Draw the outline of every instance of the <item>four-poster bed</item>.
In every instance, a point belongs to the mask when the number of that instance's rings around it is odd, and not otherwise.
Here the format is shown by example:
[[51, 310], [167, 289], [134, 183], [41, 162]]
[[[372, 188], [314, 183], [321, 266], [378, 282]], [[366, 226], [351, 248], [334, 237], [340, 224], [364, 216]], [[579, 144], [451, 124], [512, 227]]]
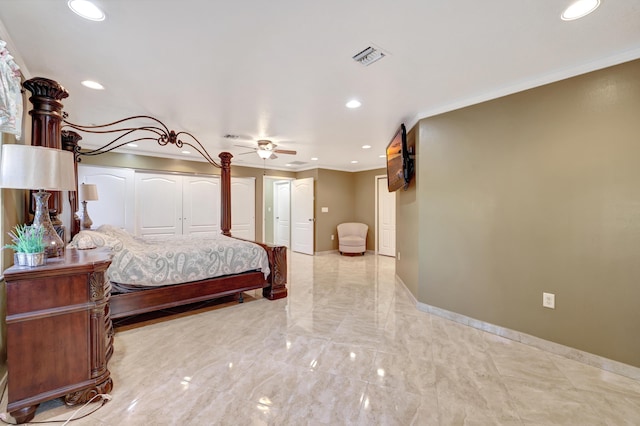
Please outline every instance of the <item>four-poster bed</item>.
[[[202, 279], [138, 291], [113, 294], [108, 269], [114, 254], [104, 248], [86, 249], [68, 248], [64, 257], [52, 259], [47, 265], [29, 270], [22, 267], [13, 267], [5, 271], [7, 291], [7, 351], [9, 378], [8, 411], [20, 423], [31, 421], [40, 402], [62, 396], [69, 405], [87, 402], [97, 395], [110, 392], [113, 386], [107, 364], [113, 352], [113, 329], [111, 319], [237, 294], [241, 302], [243, 290], [261, 289], [264, 297], [271, 300], [287, 297], [286, 247], [252, 242], [255, 251], [265, 250], [268, 267], [237, 274]], [[220, 153], [219, 165], [194, 136], [188, 133], [171, 131], [157, 119], [150, 117], [132, 117], [104, 126], [81, 126], [66, 121], [61, 100], [68, 96], [68, 92], [57, 82], [43, 78], [32, 78], [22, 85], [32, 93], [32, 145], [68, 150], [75, 153], [74, 171], [77, 185], [77, 165], [83, 156], [108, 152], [134, 140], [154, 140], [161, 145], [189, 146], [196, 150], [211, 164], [221, 169], [221, 231], [225, 238], [231, 237], [231, 153]], [[78, 144], [82, 138], [79, 132], [120, 134], [111, 142], [97, 150], [83, 151]], [[77, 189], [68, 193], [71, 215], [70, 233], [73, 237], [80, 232], [80, 221], [73, 213], [78, 211]], [[60, 192], [54, 192], [49, 200], [49, 210], [61, 213], [65, 204]], [[131, 122], [136, 119], [146, 120], [148, 124], [124, 126], [118, 130], [110, 130], [109, 126]], [[181, 140], [181, 135], [191, 138], [194, 142]]]
[[[95, 126], [85, 126], [72, 123], [63, 116], [60, 135], [61, 147], [76, 154], [75, 172], [77, 177], [77, 165], [84, 156], [96, 156], [113, 150], [132, 142], [147, 141], [154, 141], [163, 146], [170, 145], [181, 149], [186, 145], [198, 152], [208, 163], [220, 169], [221, 189], [221, 211], [220, 222], [222, 235], [231, 237], [231, 162], [232, 154], [225, 152], [219, 154], [220, 162], [215, 161], [196, 137], [187, 132], [174, 132], [158, 119], [148, 116], [133, 116], [111, 123]], [[117, 318], [201, 301], [234, 294], [242, 301], [242, 292], [262, 288], [264, 297], [273, 300], [286, 297], [286, 247], [254, 242], [266, 251], [269, 262], [270, 273], [266, 278], [258, 271], [179, 284], [171, 286], [122, 294], [112, 294], [110, 302], [111, 318]], [[90, 150], [82, 150], [78, 144], [82, 137], [79, 133], [112, 134], [117, 136], [102, 147]], [[75, 192], [68, 197], [73, 211], [78, 211], [78, 200]], [[74, 218], [71, 231], [74, 236], [79, 230], [79, 219]], [[58, 84], [49, 80], [39, 78], [46, 84]]]

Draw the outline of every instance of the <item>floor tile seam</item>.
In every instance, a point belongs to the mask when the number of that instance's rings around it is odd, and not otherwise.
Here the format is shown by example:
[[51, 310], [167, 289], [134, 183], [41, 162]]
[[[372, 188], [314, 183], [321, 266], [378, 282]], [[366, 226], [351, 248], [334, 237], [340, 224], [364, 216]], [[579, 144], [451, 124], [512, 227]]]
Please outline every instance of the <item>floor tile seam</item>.
[[[519, 422], [524, 425], [527, 424], [525, 420], [519, 410], [517, 402], [514, 398], [505, 384], [504, 387], [508, 395], [509, 409], [515, 413]], [[436, 399], [438, 408], [439, 418], [439, 422], [441, 418], [440, 414], [442, 413], [441, 407], [447, 406], [446, 405], [444, 400], [448, 398], [444, 395], [445, 391], [441, 389], [441, 387], [436, 384], [434, 387], [435, 389]], [[490, 417], [491, 417], [498, 421], [498, 420], [495, 416], [494, 417], [495, 413], [492, 409]], [[464, 404], [465, 409], [470, 406], [468, 404]]]
[[[363, 390], [360, 398], [359, 409], [362, 405], [363, 399], [364, 393], [365, 395], [369, 383], [366, 380], [358, 378], [346, 376], [339, 374], [327, 371], [311, 370], [298, 367], [298, 369], [303, 370], [307, 373], [313, 373], [318, 372], [330, 376], [334, 378], [352, 380], [358, 382], [363, 386]], [[293, 405], [292, 400], [297, 398], [297, 394], [293, 393], [288, 397], [286, 402], [287, 406]], [[300, 371], [296, 374], [296, 378], [300, 377]], [[298, 381], [296, 379], [296, 384]]]
[[[632, 391], [634, 396], [640, 398], [640, 381], [611, 371], [601, 369], [598, 367], [583, 363], [582, 362], [551, 353], [549, 353], [549, 357], [552, 363], [566, 376], [569, 381], [576, 389], [581, 390], [593, 390], [593, 388], [584, 386], [572, 380], [571, 376], [565, 373], [565, 372], [561, 365], [558, 365], [558, 362], [563, 361], [572, 361], [577, 363], [581, 365], [600, 370], [620, 378], [622, 380], [629, 380], [638, 384], [638, 388]], [[617, 393], [624, 393], [614, 389], [602, 389], [602, 391], [612, 392]]]
[[[438, 423], [441, 424], [441, 415], [442, 411], [441, 407], [443, 406], [437, 387], [438, 380], [437, 377], [437, 371], [435, 371], [436, 368], [434, 363], [434, 383], [433, 387], [436, 398], [436, 402]], [[435, 353], [434, 353], [436, 346], [435, 344], [430, 344], [431, 359], [433, 363], [435, 359]], [[433, 317], [431, 313], [426, 313], [429, 315], [428, 320], [431, 331], [433, 331]]]
[[[527, 424], [534, 421], [527, 418], [526, 414], [532, 409], [531, 405], [513, 397], [511, 386], [513, 386], [506, 382], [505, 381], [505, 386], [513, 406], [521, 420]], [[578, 408], [582, 410], [586, 409], [592, 417], [598, 417], [599, 413], [593, 406], [582, 401], [562, 399], [558, 400], [557, 398], [553, 400], [561, 403], [565, 410], [567, 404], [575, 408]], [[563, 391], [572, 391], [569, 389], [563, 389]], [[542, 411], [545, 409], [541, 409], [538, 411]]]
[[500, 371], [497, 366], [494, 358], [489, 351], [489, 358], [493, 370], [492, 374], [497, 375], [498, 382], [508, 397], [508, 400], [510, 404], [510, 408], [517, 414], [519, 421], [523, 424], [525, 424], [525, 420], [523, 418], [521, 413], [518, 409], [517, 401], [508, 386], [504, 379], [506, 377]]

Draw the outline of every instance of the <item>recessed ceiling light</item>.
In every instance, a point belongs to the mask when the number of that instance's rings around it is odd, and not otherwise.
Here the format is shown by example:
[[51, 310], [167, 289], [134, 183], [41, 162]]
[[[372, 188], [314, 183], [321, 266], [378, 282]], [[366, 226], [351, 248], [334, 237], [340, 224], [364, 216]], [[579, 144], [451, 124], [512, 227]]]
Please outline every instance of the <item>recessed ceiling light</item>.
[[379, 154], [379, 158], [386, 158], [386, 155], [385, 154], [381, 154], [380, 156]]
[[185, 150], [181, 151], [183, 154], [189, 154], [192, 152]]
[[361, 106], [361, 102], [357, 100], [353, 99], [355, 100], [350, 100], [350, 101], [346, 103], [346, 107], [352, 109], [357, 108]]
[[82, 81], [81, 84], [86, 87], [89, 88], [96, 90], [104, 90], [104, 86], [97, 82], [89, 80], [84, 80], [86, 81]]
[[103, 11], [95, 5], [89, 1], [85, 0], [69, 0], [68, 5], [71, 10], [78, 15], [86, 19], [94, 21], [102, 21], [105, 19], [105, 15]]
[[583, 17], [589, 14], [595, 10], [600, 4], [600, 0], [577, 0], [567, 7], [561, 15], [561, 19], [567, 21], [578, 19]]
[[132, 147], [138, 147], [138, 145], [134, 143], [128, 143], [127, 146]]
[[352, 164], [356, 164], [359, 162], [356, 160], [352, 160], [351, 162]]
[[362, 149], [370, 149], [371, 147], [371, 145], [364, 145], [363, 144]]
[[288, 167], [291, 167], [293, 165], [289, 163], [285, 165]]
[[312, 156], [311, 161], [316, 161], [319, 159], [317, 157], [313, 157]]

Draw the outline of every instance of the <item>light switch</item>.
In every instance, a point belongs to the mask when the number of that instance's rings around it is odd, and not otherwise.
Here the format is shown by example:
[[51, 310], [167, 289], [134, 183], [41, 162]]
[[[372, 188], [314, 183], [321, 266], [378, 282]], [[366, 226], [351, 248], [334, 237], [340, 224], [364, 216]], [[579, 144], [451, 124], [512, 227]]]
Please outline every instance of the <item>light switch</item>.
[[324, 213], [327, 213], [329, 211], [328, 207], [322, 207], [321, 211]]

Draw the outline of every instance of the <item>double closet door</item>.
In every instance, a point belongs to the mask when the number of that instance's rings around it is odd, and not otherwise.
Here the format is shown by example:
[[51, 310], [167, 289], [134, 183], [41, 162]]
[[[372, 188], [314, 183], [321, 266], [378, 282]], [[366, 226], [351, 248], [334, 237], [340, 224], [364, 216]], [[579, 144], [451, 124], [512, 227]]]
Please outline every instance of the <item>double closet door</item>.
[[135, 173], [135, 187], [136, 235], [145, 236], [189, 235], [194, 234], [220, 234], [220, 179], [216, 177], [205, 177], [167, 174]]
[[[108, 224], [122, 228], [137, 236], [160, 236], [175, 235], [216, 234], [220, 233], [220, 178], [216, 176], [202, 176], [141, 172], [130, 169], [80, 165], [78, 169], [78, 182], [97, 184], [99, 201], [88, 201], [88, 209], [95, 228], [103, 224]], [[232, 236], [255, 240], [255, 179], [232, 177], [231, 182], [232, 216]]]

